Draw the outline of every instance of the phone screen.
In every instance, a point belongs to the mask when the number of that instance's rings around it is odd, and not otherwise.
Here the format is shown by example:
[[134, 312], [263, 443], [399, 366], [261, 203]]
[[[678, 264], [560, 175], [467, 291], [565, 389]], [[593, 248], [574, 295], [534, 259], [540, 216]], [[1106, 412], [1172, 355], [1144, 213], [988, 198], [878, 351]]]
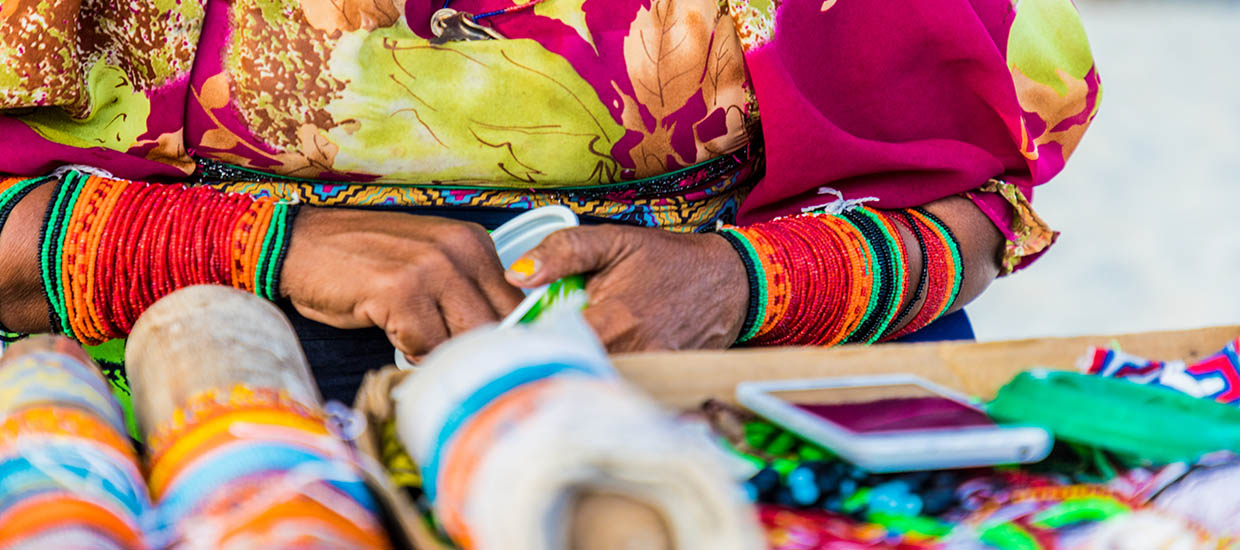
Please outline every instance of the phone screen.
[[984, 426], [993, 426], [994, 422], [981, 410], [913, 384], [887, 385], [770, 392], [805, 412], [816, 416], [855, 433], [874, 433]]

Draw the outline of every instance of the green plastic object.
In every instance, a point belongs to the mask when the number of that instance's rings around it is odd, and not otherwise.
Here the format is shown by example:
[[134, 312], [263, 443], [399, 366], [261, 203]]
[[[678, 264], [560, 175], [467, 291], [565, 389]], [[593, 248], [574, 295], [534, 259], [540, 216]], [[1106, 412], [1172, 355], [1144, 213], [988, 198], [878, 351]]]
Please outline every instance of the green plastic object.
[[571, 296], [579, 294], [584, 294], [586, 285], [585, 277], [579, 275], [571, 275], [553, 282], [549, 286], [548, 290], [530, 310], [521, 318], [520, 323], [530, 323], [537, 319], [540, 315], [554, 304]]
[[1209, 400], [1196, 398], [1161, 387], [1147, 386], [1124, 380], [1069, 372], [1037, 369], [1020, 374], [1001, 389], [986, 410], [991, 417], [1002, 423], [1031, 424], [1045, 427], [1058, 439], [1126, 454], [1159, 463], [1193, 461], [1206, 453], [1223, 450], [1240, 451], [1240, 409]]

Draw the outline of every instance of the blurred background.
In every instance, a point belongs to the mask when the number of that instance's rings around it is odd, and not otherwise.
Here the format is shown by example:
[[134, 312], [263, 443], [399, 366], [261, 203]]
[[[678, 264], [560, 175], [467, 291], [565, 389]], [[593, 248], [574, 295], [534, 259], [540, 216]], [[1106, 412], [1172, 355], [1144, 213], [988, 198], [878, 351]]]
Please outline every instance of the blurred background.
[[1077, 0], [1103, 81], [1103, 96], [1099, 115], [1060, 177], [1038, 190], [1033, 204], [1044, 220], [1062, 233], [1057, 245], [1029, 269], [999, 281], [968, 309], [980, 340], [1111, 333], [1240, 324], [1240, 0], [1150, 2], [1109, 0]]

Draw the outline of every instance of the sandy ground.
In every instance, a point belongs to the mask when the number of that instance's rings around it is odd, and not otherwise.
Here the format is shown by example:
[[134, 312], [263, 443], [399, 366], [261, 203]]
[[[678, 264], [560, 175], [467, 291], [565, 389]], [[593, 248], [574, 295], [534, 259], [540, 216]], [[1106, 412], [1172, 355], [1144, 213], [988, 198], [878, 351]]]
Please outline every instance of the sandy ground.
[[1185, 328], [1223, 324], [1240, 324], [1240, 1], [1201, 3], [1170, 2], [1144, 3], [1078, 0], [1103, 80], [1104, 95], [1099, 116], [1062, 175], [1040, 190], [1034, 204], [1045, 220], [1064, 233], [1056, 247], [1031, 269], [998, 282], [969, 309], [981, 340], [1057, 335], [1071, 335]]

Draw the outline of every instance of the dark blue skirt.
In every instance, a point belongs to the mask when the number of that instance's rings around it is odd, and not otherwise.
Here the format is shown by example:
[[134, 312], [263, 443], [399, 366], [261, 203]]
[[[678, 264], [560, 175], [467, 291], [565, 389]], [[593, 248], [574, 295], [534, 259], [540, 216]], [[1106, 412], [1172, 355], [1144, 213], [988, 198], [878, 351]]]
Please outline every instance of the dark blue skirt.
[[[289, 304], [283, 304], [282, 308], [289, 317], [301, 341], [324, 398], [351, 404], [364, 374], [368, 371], [393, 363], [394, 349], [381, 329], [341, 330], [309, 320], [301, 316]], [[932, 323], [918, 332], [905, 336], [899, 342], [917, 342], [959, 340], [972, 340], [974, 336], [970, 321], [963, 310], [946, 316]]]
[[[280, 306], [289, 317], [300, 339], [324, 398], [351, 404], [365, 372], [393, 363], [394, 350], [381, 329], [341, 330], [306, 319], [299, 314], [286, 302]], [[494, 229], [519, 213], [511, 209], [468, 207], [446, 209], [437, 207], [421, 208], [398, 207], [394, 209], [414, 214], [440, 216], [478, 223], [489, 229]], [[937, 320], [918, 332], [905, 336], [899, 342], [914, 342], [960, 340], [973, 340], [974, 334], [969, 320], [965, 312], [961, 311]], [[615, 223], [608, 220], [583, 217], [582, 224]]]

